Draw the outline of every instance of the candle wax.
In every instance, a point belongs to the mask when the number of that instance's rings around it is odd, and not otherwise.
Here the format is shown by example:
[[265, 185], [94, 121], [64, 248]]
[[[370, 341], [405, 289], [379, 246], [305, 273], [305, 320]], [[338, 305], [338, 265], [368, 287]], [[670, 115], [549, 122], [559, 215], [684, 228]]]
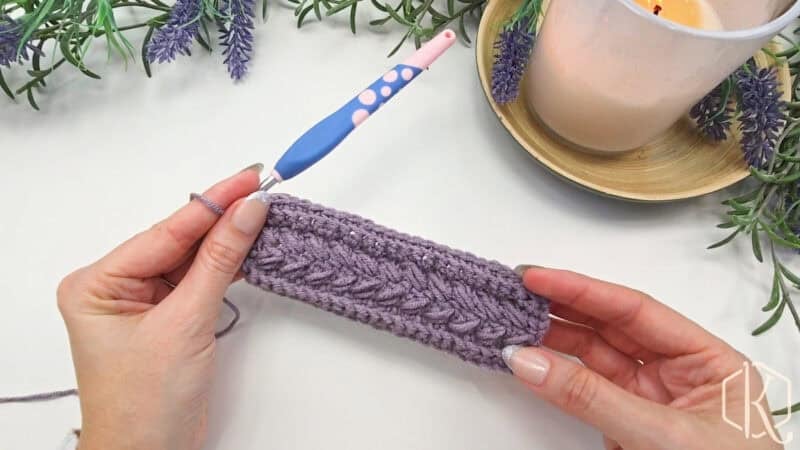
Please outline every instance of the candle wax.
[[634, 0], [636, 4], [666, 20], [694, 28], [714, 30], [721, 30], [722, 28], [719, 18], [715, 10], [704, 0]]

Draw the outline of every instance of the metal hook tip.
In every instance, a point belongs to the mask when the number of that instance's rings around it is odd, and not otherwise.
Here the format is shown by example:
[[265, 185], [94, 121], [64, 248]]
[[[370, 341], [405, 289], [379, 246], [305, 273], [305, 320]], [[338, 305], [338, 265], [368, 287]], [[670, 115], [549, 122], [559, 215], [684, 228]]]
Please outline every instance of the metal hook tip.
[[279, 183], [281, 182], [276, 178], [274, 176], [270, 175], [260, 183], [259, 190], [266, 191], [267, 191]]

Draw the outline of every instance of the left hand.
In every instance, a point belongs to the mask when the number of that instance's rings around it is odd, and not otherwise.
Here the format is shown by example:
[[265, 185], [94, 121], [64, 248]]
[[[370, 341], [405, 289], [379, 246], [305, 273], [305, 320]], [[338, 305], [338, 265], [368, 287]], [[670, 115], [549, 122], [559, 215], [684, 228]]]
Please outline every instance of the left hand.
[[[226, 289], [236, 278], [241, 264], [265, 222], [267, 211], [266, 194], [258, 193], [244, 201], [238, 199], [258, 189], [260, 165], [254, 165], [212, 187], [203, 195], [228, 210], [220, 218], [197, 200], [191, 202], [160, 223], [132, 238], [95, 263], [71, 273], [60, 283], [57, 294], [59, 307], [67, 325], [79, 389], [82, 415], [81, 450], [114, 449], [180, 450], [201, 448], [205, 437], [208, 396], [212, 379], [215, 348], [215, 327]], [[164, 280], [176, 286], [173, 291]]]

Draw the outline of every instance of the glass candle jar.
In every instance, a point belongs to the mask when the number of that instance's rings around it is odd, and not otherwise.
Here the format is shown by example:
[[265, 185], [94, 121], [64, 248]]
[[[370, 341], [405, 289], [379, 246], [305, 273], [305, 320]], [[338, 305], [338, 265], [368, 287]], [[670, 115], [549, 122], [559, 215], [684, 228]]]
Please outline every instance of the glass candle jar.
[[550, 0], [528, 68], [528, 103], [547, 127], [566, 140], [582, 148], [599, 152], [618, 152], [637, 148], [651, 141], [687, 113], [690, 108], [756, 52], [800, 14], [800, 0], [701, 0], [717, 14], [704, 28], [695, 28], [669, 21], [638, 5], [636, 0]]

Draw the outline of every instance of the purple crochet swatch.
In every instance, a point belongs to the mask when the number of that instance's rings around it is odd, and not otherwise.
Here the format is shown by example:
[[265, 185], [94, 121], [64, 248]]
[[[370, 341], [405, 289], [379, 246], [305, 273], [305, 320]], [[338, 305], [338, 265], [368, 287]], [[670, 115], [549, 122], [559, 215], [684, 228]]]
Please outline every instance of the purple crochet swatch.
[[272, 195], [268, 222], [243, 265], [247, 281], [266, 290], [297, 299], [322, 309], [422, 343], [456, 355], [479, 366], [508, 371], [500, 355], [506, 345], [540, 345], [549, 325], [549, 302], [525, 290], [516, 272], [500, 264], [385, 228], [368, 220], [284, 195]]

